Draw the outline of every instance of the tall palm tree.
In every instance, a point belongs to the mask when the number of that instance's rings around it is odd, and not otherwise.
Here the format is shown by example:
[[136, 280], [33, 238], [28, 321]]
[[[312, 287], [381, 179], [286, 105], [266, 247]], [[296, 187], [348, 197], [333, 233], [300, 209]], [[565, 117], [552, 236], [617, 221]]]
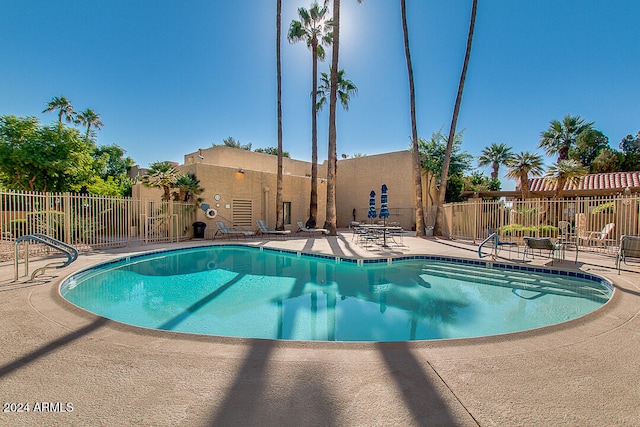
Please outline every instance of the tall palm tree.
[[[352, 95], [357, 95], [358, 90], [356, 85], [350, 80], [345, 78], [343, 69], [338, 72], [338, 83], [337, 96], [341, 103], [345, 111], [348, 111], [349, 104]], [[327, 97], [330, 93], [330, 85], [331, 83], [329, 73], [321, 72], [321, 84], [318, 88], [318, 94], [319, 98], [317, 104], [317, 110], [320, 111], [327, 101]]]
[[406, 0], [401, 0], [401, 11], [406, 61], [407, 65], [409, 83], [411, 123], [412, 135], [411, 133], [413, 161], [414, 187], [416, 202], [416, 237], [422, 237], [426, 235], [422, 195], [422, 177], [421, 158], [419, 150], [416, 113], [416, 106], [414, 80], [412, 64], [410, 52], [407, 21], [406, 14]]
[[[340, 12], [340, 0], [334, 0], [333, 5], [332, 31], [333, 35], [332, 42], [332, 57], [330, 83], [329, 121], [328, 142], [328, 156], [326, 218], [324, 228], [329, 229], [329, 234], [333, 236], [337, 235], [336, 189], [337, 159], [337, 146], [336, 113], [338, 84], [339, 56]], [[358, 0], [359, 4], [363, 0]]]
[[87, 109], [82, 111], [76, 115], [76, 122], [85, 126], [86, 128], [85, 139], [89, 140], [90, 131], [91, 127], [99, 130], [104, 125], [100, 118], [100, 115], [96, 113], [91, 109]]
[[512, 159], [507, 164], [508, 171], [506, 176], [512, 179], [518, 180], [520, 184], [523, 200], [528, 199], [530, 194], [529, 187], [529, 173], [533, 176], [541, 176], [543, 173], [543, 159], [539, 154], [526, 151], [514, 155]]
[[293, 20], [289, 29], [288, 38], [291, 43], [295, 43], [299, 41], [305, 41], [312, 54], [312, 93], [311, 97], [312, 105], [311, 111], [312, 115], [312, 158], [310, 208], [310, 216], [308, 222], [309, 226], [315, 226], [315, 222], [317, 218], [317, 157], [317, 94], [318, 88], [317, 77], [318, 71], [317, 67], [318, 59], [324, 60], [325, 56], [325, 51], [323, 45], [329, 46], [332, 40], [331, 25], [331, 20], [327, 17], [328, 9], [326, 2], [322, 7], [316, 2], [311, 5], [309, 11], [302, 7], [298, 9], [299, 21]]
[[578, 137], [583, 131], [592, 129], [594, 122], [588, 123], [578, 115], [574, 116], [568, 114], [560, 121], [555, 119], [550, 121], [548, 129], [541, 133], [541, 139], [538, 147], [544, 149], [547, 155], [558, 155], [558, 162], [569, 159], [569, 151], [571, 147], [575, 145]]
[[283, 143], [282, 114], [282, 83], [281, 60], [281, 36], [282, 26], [281, 22], [282, 10], [282, 0], [276, 0], [276, 57], [277, 79], [277, 171], [276, 194], [276, 230], [284, 230], [283, 179]]
[[477, 7], [478, 0], [473, 0], [471, 14], [468, 36], [462, 71], [459, 83], [457, 95], [450, 129], [448, 139], [447, 148], [442, 168], [441, 183], [438, 197], [438, 201], [436, 219], [434, 227], [434, 235], [438, 236], [442, 235], [442, 227], [444, 220], [444, 212], [443, 207], [445, 199], [451, 153], [453, 148], [453, 143], [455, 136], [456, 127], [462, 96], [471, 50], [474, 31]]
[[567, 183], [577, 184], [580, 178], [587, 174], [589, 170], [588, 167], [584, 166], [579, 162], [575, 160], [562, 160], [548, 167], [545, 177], [556, 187], [555, 191], [554, 200], [559, 200], [566, 184]]
[[151, 163], [146, 175], [142, 176], [142, 182], [144, 186], [155, 188], [159, 188], [163, 190], [163, 194], [162, 198], [165, 202], [171, 200], [171, 189], [175, 187], [176, 181], [178, 177], [178, 172], [169, 162], [165, 161]]
[[491, 176], [492, 179], [498, 179], [499, 175], [499, 167], [506, 164], [510, 160], [513, 158], [512, 148], [503, 143], [498, 144], [493, 143], [489, 146], [484, 148], [478, 159], [478, 165], [481, 167], [491, 165], [492, 169]]
[[69, 124], [74, 121], [75, 113], [73, 107], [68, 99], [65, 96], [55, 97], [51, 101], [47, 103], [47, 108], [42, 113], [58, 111], [58, 117], [59, 123], [62, 123], [63, 116]]

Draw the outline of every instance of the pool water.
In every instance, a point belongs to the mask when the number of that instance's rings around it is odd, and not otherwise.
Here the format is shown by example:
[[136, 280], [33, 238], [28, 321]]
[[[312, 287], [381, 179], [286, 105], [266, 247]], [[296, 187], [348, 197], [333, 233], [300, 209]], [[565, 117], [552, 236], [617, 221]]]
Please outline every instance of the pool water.
[[596, 309], [608, 301], [612, 292], [610, 284], [598, 277], [580, 273], [564, 272], [560, 275], [542, 269], [488, 266], [483, 262], [457, 260], [439, 257], [405, 257], [401, 260], [358, 261], [300, 254], [234, 245], [226, 245], [155, 253], [123, 259], [80, 272], [65, 280], [60, 290], [62, 296], [76, 305], [104, 317], [137, 326], [166, 330], [225, 336], [293, 340], [352, 341], [399, 341], [473, 337], [508, 333], [555, 324], [579, 317]]

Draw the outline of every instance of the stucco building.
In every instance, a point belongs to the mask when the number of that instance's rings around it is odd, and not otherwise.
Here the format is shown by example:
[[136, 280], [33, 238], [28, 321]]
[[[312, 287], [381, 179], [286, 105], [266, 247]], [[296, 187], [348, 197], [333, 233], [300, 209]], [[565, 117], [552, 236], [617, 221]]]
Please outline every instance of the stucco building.
[[[184, 155], [184, 164], [175, 166], [180, 172], [194, 174], [204, 190], [200, 197], [217, 212], [217, 219], [208, 218], [201, 209], [198, 213], [198, 220], [206, 223], [215, 229], [214, 221], [223, 219], [240, 227], [256, 229], [256, 219], [264, 219], [270, 227], [275, 226], [275, 212], [277, 156], [222, 146], [214, 146]], [[387, 184], [390, 216], [388, 221], [397, 222], [407, 230], [415, 226], [415, 201], [412, 159], [411, 151], [402, 151], [338, 160], [336, 189], [337, 227], [347, 227], [351, 220], [368, 221], [369, 194], [372, 189], [376, 192], [376, 208], [379, 213], [381, 185]], [[296, 221], [306, 221], [309, 215], [309, 203], [311, 187], [311, 162], [283, 158], [283, 196], [285, 207], [285, 228], [297, 231]], [[321, 227], [325, 220], [327, 162], [318, 165], [318, 207], [317, 224]], [[145, 188], [139, 184], [134, 187], [134, 197], [147, 198], [160, 198], [159, 189]], [[425, 188], [422, 200], [427, 201]]]

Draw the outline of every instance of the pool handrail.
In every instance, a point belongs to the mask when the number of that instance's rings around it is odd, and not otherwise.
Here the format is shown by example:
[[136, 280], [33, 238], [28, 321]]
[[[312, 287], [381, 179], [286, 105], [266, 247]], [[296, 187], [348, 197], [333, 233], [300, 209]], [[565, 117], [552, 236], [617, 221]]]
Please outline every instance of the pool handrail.
[[482, 257], [487, 256], [482, 253], [483, 246], [493, 238], [493, 246], [492, 251], [487, 255], [491, 255], [492, 259], [496, 259], [499, 246], [506, 245], [512, 246], [516, 246], [518, 244], [515, 242], [508, 242], [500, 241], [498, 233], [494, 232], [489, 235], [486, 239], [481, 242], [478, 248], [478, 254], [479, 258], [484, 258]]
[[28, 243], [31, 241], [43, 244], [57, 250], [66, 255], [67, 260], [63, 262], [57, 262], [49, 263], [44, 266], [37, 269], [32, 273], [30, 280], [33, 280], [38, 273], [43, 272], [49, 268], [62, 268], [67, 266], [77, 259], [79, 254], [76, 248], [59, 240], [47, 235], [39, 233], [35, 233], [33, 234], [25, 235], [18, 237], [15, 241], [14, 272], [14, 277], [17, 282], [19, 275], [18, 267], [19, 259], [19, 245], [23, 240], [26, 244], [25, 253], [25, 275], [28, 275], [28, 260], [29, 254]]

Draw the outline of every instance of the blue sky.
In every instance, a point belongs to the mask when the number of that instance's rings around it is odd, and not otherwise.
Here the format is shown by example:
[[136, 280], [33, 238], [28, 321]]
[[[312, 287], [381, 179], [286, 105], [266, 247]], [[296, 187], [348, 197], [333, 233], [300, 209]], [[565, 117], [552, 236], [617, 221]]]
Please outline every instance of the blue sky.
[[[56, 115], [40, 113], [54, 96], [66, 96], [78, 111], [89, 107], [100, 114], [105, 127], [98, 133], [98, 145], [119, 144], [141, 167], [158, 160], [182, 161], [184, 154], [219, 143], [229, 135], [256, 148], [277, 145], [275, 61], [275, 0], [175, 0], [45, 1], [4, 1], [0, 6], [0, 114], [39, 117], [44, 124], [54, 122]], [[537, 150], [540, 134], [552, 119], [560, 119], [568, 113], [581, 115], [607, 135], [614, 149], [625, 135], [640, 131], [640, 34], [636, 17], [640, 16], [639, 0], [480, 0], [473, 47], [457, 129], [465, 129], [463, 149], [476, 156], [490, 143], [506, 142], [516, 151]], [[408, 85], [398, 0], [342, 0], [340, 66], [360, 89], [348, 112], [338, 111], [338, 154], [372, 154], [408, 149], [410, 132]], [[464, 54], [472, 0], [406, 0], [417, 97], [418, 133], [426, 139], [439, 130], [448, 131]], [[297, 159], [310, 160], [311, 120], [310, 116], [311, 54], [303, 43], [292, 45], [285, 39], [282, 44], [284, 149]], [[283, 0], [283, 33], [297, 14], [297, 7], [310, 7], [310, 0]], [[319, 115], [319, 159], [326, 159], [328, 109]], [[503, 189], [514, 188], [515, 182], [503, 179]], [[322, 71], [329, 70], [329, 59], [318, 67]]]

